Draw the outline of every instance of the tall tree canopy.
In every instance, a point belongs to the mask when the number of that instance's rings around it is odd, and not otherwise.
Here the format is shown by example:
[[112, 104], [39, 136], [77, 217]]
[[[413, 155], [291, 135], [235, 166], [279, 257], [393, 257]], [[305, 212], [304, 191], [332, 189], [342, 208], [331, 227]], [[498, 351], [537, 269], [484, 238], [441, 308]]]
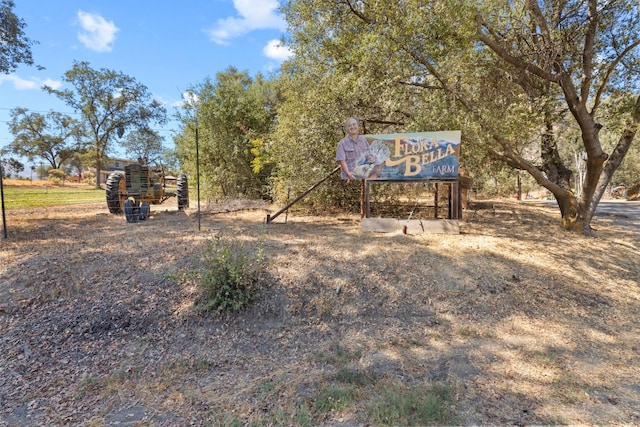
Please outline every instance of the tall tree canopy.
[[33, 65], [31, 46], [37, 42], [30, 39], [24, 34], [25, 22], [13, 13], [13, 9], [15, 5], [13, 0], [2, 0], [0, 4], [0, 73], [5, 74], [13, 72], [19, 64]]
[[136, 130], [129, 132], [124, 140], [121, 144], [124, 149], [126, 154], [131, 158], [140, 160], [145, 164], [156, 164], [162, 162], [163, 158], [163, 139], [156, 131], [149, 129], [145, 129], [141, 130]]
[[73, 157], [74, 153], [82, 151], [85, 139], [84, 127], [78, 121], [65, 114], [52, 111], [46, 114], [31, 112], [24, 108], [17, 108], [11, 111], [11, 119], [9, 123], [9, 128], [15, 139], [10, 145], [10, 149], [17, 155], [26, 157], [31, 161], [38, 157], [50, 164], [53, 169], [59, 169], [65, 161]]
[[[293, 78], [303, 79], [310, 74], [307, 67], [330, 72], [334, 81], [352, 81], [351, 97], [354, 115], [371, 122], [395, 124], [401, 130], [435, 130], [455, 126], [463, 129], [463, 149], [475, 153], [484, 153], [517, 169], [524, 170], [556, 196], [565, 227], [589, 233], [591, 219], [607, 184], [631, 145], [640, 119], [640, 101], [636, 81], [640, 40], [639, 5], [632, 1], [597, 2], [568, 0], [497, 2], [467, 2], [432, 0], [382, 0], [374, 2], [351, 0], [289, 0], [283, 8], [292, 33], [290, 43], [296, 54], [295, 62], [306, 65], [294, 69]], [[572, 169], [558, 147], [560, 133], [569, 126], [577, 126], [585, 164], [584, 185], [579, 196], [572, 189]], [[623, 126], [609, 129], [618, 132], [617, 144], [606, 154], [600, 139], [600, 132], [610, 118], [601, 109], [604, 99], [619, 98], [617, 114], [624, 114]]]
[[185, 112], [181, 115], [184, 125], [183, 132], [174, 138], [176, 146], [176, 154], [181, 161], [185, 170], [195, 172], [195, 132], [197, 124], [199, 140], [201, 171], [207, 184], [205, 190], [210, 196], [219, 197], [245, 196], [252, 197], [265, 195], [266, 180], [270, 173], [270, 165], [265, 151], [267, 147], [266, 140], [275, 120], [275, 95], [272, 83], [266, 80], [259, 74], [254, 78], [232, 67], [216, 74], [215, 81], [209, 78], [189, 91], [197, 102], [185, 103]]
[[91, 137], [96, 166], [96, 186], [100, 186], [100, 173], [104, 159], [113, 147], [116, 136], [120, 137], [129, 130], [148, 130], [153, 123], [162, 124], [166, 122], [166, 108], [158, 101], [153, 99], [147, 87], [126, 74], [107, 69], [93, 70], [87, 62], [75, 62], [72, 69], [65, 73], [63, 80], [72, 86], [72, 89], [56, 90], [45, 85], [44, 90], [55, 95], [75, 110], [80, 113]]

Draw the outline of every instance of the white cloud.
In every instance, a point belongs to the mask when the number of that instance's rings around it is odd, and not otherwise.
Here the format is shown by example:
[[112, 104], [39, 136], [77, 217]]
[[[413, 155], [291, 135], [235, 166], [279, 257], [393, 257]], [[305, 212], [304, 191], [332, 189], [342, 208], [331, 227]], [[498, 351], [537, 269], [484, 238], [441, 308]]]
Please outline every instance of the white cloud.
[[20, 90], [25, 90], [34, 89], [38, 88], [37, 83], [32, 80], [26, 80], [21, 78], [14, 74], [10, 74], [8, 75], [0, 75], [0, 83], [7, 81], [13, 83], [15, 89]]
[[168, 105], [171, 107], [176, 108], [181, 108], [184, 106], [185, 102], [182, 100], [177, 100], [179, 101], [174, 101], [169, 103]]
[[195, 105], [199, 102], [199, 98], [197, 94], [190, 90], [188, 90], [183, 92], [182, 97], [185, 103], [191, 105]]
[[231, 38], [237, 37], [258, 29], [277, 29], [283, 31], [286, 29], [286, 24], [283, 18], [277, 12], [278, 4], [278, 0], [233, 0], [234, 6], [240, 17], [228, 17], [217, 21], [212, 28], [205, 30], [210, 40], [218, 44], [227, 44]]
[[45, 85], [55, 90], [59, 89], [62, 85], [62, 82], [54, 80], [48, 78], [44, 80], [40, 86], [40, 87], [44, 85]]
[[267, 45], [263, 48], [263, 52], [266, 57], [279, 61], [283, 61], [288, 59], [293, 53], [289, 47], [283, 46], [281, 40], [270, 40]]
[[107, 52], [112, 50], [112, 45], [115, 40], [115, 35], [119, 30], [112, 21], [106, 21], [100, 14], [94, 14], [78, 10], [77, 15], [82, 30], [78, 34], [79, 41], [83, 43], [86, 48], [100, 52]]
[[46, 85], [55, 89], [60, 88], [62, 84], [60, 81], [56, 81], [48, 78], [43, 81], [35, 78], [28, 79], [24, 79], [14, 74], [10, 74], [8, 75], [0, 75], [0, 84], [6, 81], [11, 82], [16, 90], [32, 90], [41, 89], [42, 86]]
[[174, 108], [192, 108], [199, 102], [199, 98], [197, 94], [190, 90], [185, 90], [187, 91], [183, 91], [181, 100], [170, 102], [166, 102], [165, 105], [168, 105]]

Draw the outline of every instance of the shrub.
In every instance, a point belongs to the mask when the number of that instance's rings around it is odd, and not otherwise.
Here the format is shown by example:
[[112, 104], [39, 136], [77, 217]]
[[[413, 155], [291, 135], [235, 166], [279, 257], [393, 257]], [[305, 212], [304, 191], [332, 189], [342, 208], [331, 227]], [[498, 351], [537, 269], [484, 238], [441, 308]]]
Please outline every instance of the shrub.
[[82, 180], [84, 183], [91, 184], [95, 184], [95, 174], [94, 172], [85, 170], [82, 175]]
[[199, 311], [205, 311], [216, 310], [220, 312], [228, 312], [240, 310], [251, 303], [256, 293], [257, 285], [264, 267], [264, 261], [261, 247], [252, 250], [246, 246], [244, 242], [218, 234], [213, 240], [208, 241], [200, 258], [201, 270], [198, 284], [201, 292], [201, 298], [196, 307]]
[[57, 185], [62, 183], [63, 185], [66, 175], [63, 169], [49, 169], [47, 173], [48, 176], [47, 180]]
[[640, 181], [632, 183], [626, 190], [625, 189], [624, 196], [625, 196], [627, 200], [636, 200], [640, 198]]

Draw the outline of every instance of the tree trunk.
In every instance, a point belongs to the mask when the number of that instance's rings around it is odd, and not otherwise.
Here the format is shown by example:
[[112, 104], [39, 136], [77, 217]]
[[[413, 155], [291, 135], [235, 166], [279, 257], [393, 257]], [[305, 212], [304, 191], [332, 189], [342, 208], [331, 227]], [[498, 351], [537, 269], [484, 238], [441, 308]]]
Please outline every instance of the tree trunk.
[[571, 185], [572, 171], [564, 165], [560, 156], [557, 146], [553, 128], [553, 124], [550, 120], [546, 120], [546, 132], [542, 135], [541, 142], [541, 155], [543, 163], [541, 168], [551, 182], [566, 190], [571, 190]]
[[549, 189], [553, 192], [559, 207], [561, 215], [563, 227], [568, 230], [580, 230], [583, 217], [577, 199], [571, 187], [572, 177], [572, 171], [564, 165], [560, 156], [557, 146], [553, 128], [553, 124], [550, 119], [546, 121], [546, 132], [542, 135], [541, 142], [541, 156], [543, 162], [541, 168], [548, 180], [552, 182], [555, 186]]
[[579, 231], [582, 227], [582, 221], [577, 200], [574, 194], [570, 191], [564, 191], [555, 195], [561, 214], [563, 228], [574, 231]]
[[96, 159], [96, 187], [97, 189], [100, 188], [100, 184], [101, 166], [101, 160], [100, 156], [97, 156]]
[[[636, 100], [631, 115], [631, 119], [621, 136], [616, 146], [613, 150], [608, 160], [604, 166], [595, 190], [592, 200], [597, 205], [604, 193], [614, 173], [618, 168], [622, 162], [631, 146], [640, 123], [640, 95]], [[592, 217], [595, 213], [595, 205], [592, 213], [588, 219], [590, 223]]]

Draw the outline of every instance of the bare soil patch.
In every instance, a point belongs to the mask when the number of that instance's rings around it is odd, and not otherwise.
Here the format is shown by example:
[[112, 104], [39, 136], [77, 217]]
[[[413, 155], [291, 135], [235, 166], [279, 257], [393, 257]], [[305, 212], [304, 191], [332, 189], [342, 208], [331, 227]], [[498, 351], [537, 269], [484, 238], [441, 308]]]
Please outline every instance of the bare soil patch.
[[[8, 212], [9, 238], [0, 242], [0, 425], [153, 425], [296, 424], [295, 414], [305, 405], [310, 408], [320, 389], [336, 382], [336, 372], [345, 366], [373, 381], [361, 387], [373, 393], [384, 382], [412, 389], [443, 386], [455, 392], [450, 407], [458, 424], [640, 424], [640, 258], [638, 230], [606, 218], [595, 218], [596, 236], [589, 238], [566, 233], [559, 227], [558, 210], [533, 203], [490, 201], [473, 203], [465, 212], [460, 235], [363, 233], [357, 216], [314, 217], [291, 214], [265, 226], [266, 214], [278, 210], [259, 203], [233, 202], [203, 207], [200, 232], [195, 207], [183, 213], [170, 204], [153, 206], [150, 220], [129, 225], [122, 216], [111, 216], [103, 204]], [[177, 279], [197, 266], [198, 254], [206, 241], [219, 231], [265, 249], [269, 261], [268, 274], [252, 309], [232, 315], [197, 314], [190, 310], [198, 292]], [[368, 424], [365, 401], [315, 414], [314, 424], [355, 426]]]

